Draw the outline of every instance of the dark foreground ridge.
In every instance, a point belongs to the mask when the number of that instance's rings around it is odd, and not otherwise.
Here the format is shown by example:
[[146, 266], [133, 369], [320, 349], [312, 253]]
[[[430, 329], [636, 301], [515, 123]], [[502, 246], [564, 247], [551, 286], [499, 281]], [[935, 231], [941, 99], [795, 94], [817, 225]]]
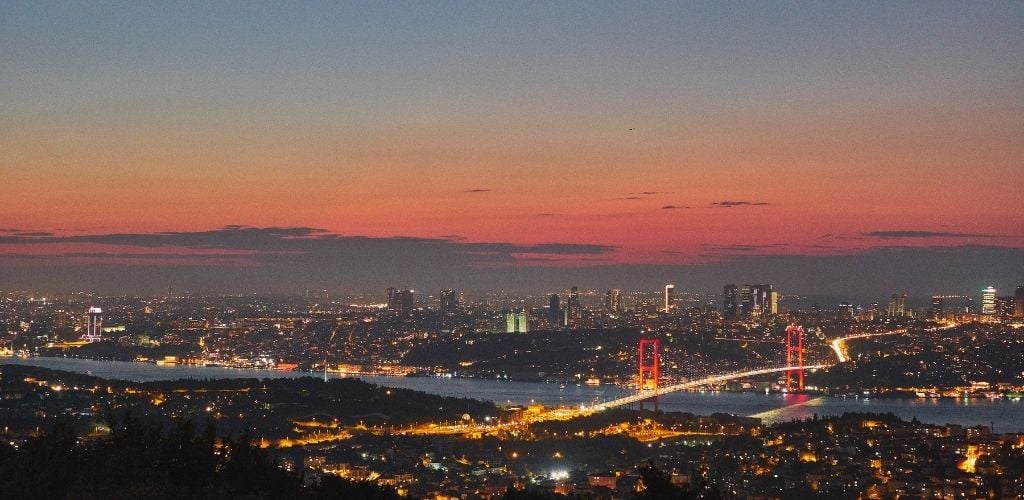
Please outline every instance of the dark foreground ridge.
[[366, 482], [357, 482], [326, 475], [314, 484], [305, 484], [302, 474], [281, 470], [246, 434], [234, 439], [217, 437], [215, 422], [211, 419], [199, 428], [190, 420], [184, 421], [167, 430], [146, 426], [127, 414], [119, 419], [114, 417], [109, 436], [94, 439], [78, 436], [67, 426], [59, 424], [49, 433], [32, 438], [16, 449], [5, 443], [0, 446], [0, 499], [113, 499], [146, 498], [150, 499], [229, 498], [258, 499], [269, 498], [322, 499], [379, 499], [398, 498], [393, 489]]

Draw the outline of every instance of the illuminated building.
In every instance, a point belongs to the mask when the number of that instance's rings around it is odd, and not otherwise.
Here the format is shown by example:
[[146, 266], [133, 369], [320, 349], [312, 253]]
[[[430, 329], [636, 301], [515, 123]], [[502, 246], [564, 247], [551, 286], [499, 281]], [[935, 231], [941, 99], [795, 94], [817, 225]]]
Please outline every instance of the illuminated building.
[[621, 312], [621, 305], [620, 301], [621, 291], [618, 289], [611, 289], [606, 291], [605, 304], [606, 310], [610, 313], [617, 313]]
[[674, 298], [674, 284], [666, 284], [664, 290], [664, 297], [663, 312], [667, 313], [671, 313], [675, 309]]
[[582, 309], [579, 294], [578, 287], [574, 286], [571, 287], [567, 306], [568, 317], [567, 322], [568, 325], [574, 327], [579, 326], [582, 319]]
[[744, 284], [740, 291], [740, 310], [743, 317], [750, 317], [753, 312], [755, 302], [753, 288], [749, 284]]
[[777, 294], [774, 300], [775, 304], [774, 307], [772, 297], [775, 293], [772, 289], [772, 284], [759, 284], [751, 286], [753, 303], [751, 310], [751, 316], [758, 317], [765, 315], [771, 315], [776, 313], [777, 305]]
[[894, 293], [890, 297], [887, 313], [888, 313], [888, 317], [901, 317], [905, 316], [906, 310], [906, 301], [907, 295]]
[[981, 313], [984, 315], [993, 315], [997, 313], [996, 303], [997, 291], [994, 287], [990, 286], [983, 290], [982, 291], [982, 306]]
[[516, 310], [512, 309], [505, 313], [506, 327], [506, 333], [527, 333], [529, 330], [527, 313], [525, 309]]
[[936, 295], [937, 296], [932, 296], [931, 303], [930, 316], [933, 318], [941, 318], [944, 313], [944, 297]]
[[772, 315], [777, 314], [778, 293], [774, 291], [772, 284], [756, 284], [754, 285], [744, 284], [739, 293], [740, 302], [739, 307], [741, 314], [745, 317], [760, 317], [764, 315]]
[[86, 332], [82, 335], [81, 339], [90, 342], [97, 342], [102, 340], [102, 310], [98, 307], [91, 307], [88, 311], [87, 328]]
[[724, 286], [723, 298], [724, 296], [723, 313], [727, 318], [736, 318], [739, 311], [739, 290], [735, 284], [728, 284]]
[[455, 292], [449, 289], [445, 289], [440, 291], [441, 332], [446, 333], [452, 333], [453, 329], [453, 318], [458, 315], [459, 309], [459, 301]]
[[1019, 318], [1024, 317], [1024, 285], [1017, 287], [1015, 291], [1014, 300], [1014, 316]]

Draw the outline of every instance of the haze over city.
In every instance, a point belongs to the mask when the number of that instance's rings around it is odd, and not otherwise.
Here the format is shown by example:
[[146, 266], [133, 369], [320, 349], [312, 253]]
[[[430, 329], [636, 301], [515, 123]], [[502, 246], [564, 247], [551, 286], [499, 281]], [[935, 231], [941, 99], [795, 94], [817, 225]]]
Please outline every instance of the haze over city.
[[159, 293], [171, 288], [206, 293], [299, 293], [307, 287], [356, 292], [398, 283], [417, 288], [539, 290], [580, 286], [655, 290], [668, 278], [684, 290], [719, 291], [723, 283], [753, 278], [792, 293], [865, 296], [891, 293], [975, 293], [989, 284], [1008, 291], [1024, 280], [1024, 92], [1024, 16], [1019, 2], [680, 4], [408, 2], [203, 3], [2, 2], [0, 6], [0, 150], [6, 190], [0, 201], [0, 269], [4, 287], [56, 292], [84, 289], [105, 293]]

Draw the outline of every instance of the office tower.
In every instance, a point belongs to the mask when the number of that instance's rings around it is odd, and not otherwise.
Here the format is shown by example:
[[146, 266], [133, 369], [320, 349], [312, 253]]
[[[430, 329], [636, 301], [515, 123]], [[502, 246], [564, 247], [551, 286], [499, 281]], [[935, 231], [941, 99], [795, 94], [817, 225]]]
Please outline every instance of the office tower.
[[1024, 285], [1017, 287], [1015, 291], [1014, 300], [1014, 316], [1018, 318], [1024, 318]]
[[621, 291], [618, 289], [611, 289], [606, 291], [605, 304], [606, 311], [612, 314], [620, 313], [621, 309], [620, 300]]
[[[769, 290], [767, 307], [767, 313], [774, 316], [778, 314], [778, 305], [779, 295], [777, 291]], [[769, 289], [770, 289], [771, 285], [769, 285]]]
[[758, 284], [754, 285], [744, 285], [744, 300], [746, 303], [744, 310], [745, 315], [752, 317], [757, 317], [774, 314], [777, 309], [777, 294], [774, 302], [774, 306], [772, 297], [774, 293], [770, 284]]
[[1004, 296], [1002, 297], [997, 297], [996, 302], [996, 314], [1003, 319], [1007, 319], [1013, 317], [1015, 305], [1014, 302], [1015, 298], [1012, 296]]
[[401, 292], [397, 289], [392, 287], [388, 287], [386, 291], [387, 295], [387, 311], [397, 312], [401, 310]]
[[754, 290], [752, 286], [744, 283], [740, 291], [740, 314], [744, 317], [749, 317], [753, 315], [755, 302], [754, 294]]
[[982, 306], [981, 313], [984, 315], [992, 315], [996, 314], [996, 297], [997, 291], [994, 287], [990, 286], [983, 290], [982, 291]]
[[414, 290], [403, 290], [401, 297], [401, 312], [408, 313], [412, 311], [414, 307]]
[[549, 299], [549, 307], [548, 316], [549, 322], [552, 327], [557, 327], [564, 326], [564, 320], [561, 308], [560, 299], [557, 294], [552, 294]]
[[723, 315], [728, 318], [736, 318], [739, 311], [739, 290], [737, 286], [733, 284], [728, 284], [724, 286], [723, 295]]
[[663, 312], [668, 313], [673, 312], [675, 308], [674, 289], [675, 288], [673, 284], [666, 284], [664, 290], [664, 295]]
[[901, 317], [905, 316], [906, 308], [905, 310], [907, 294], [899, 294], [893, 293], [890, 297], [888, 308], [888, 317]]
[[525, 308], [518, 310], [513, 309], [506, 312], [505, 316], [506, 324], [506, 333], [526, 333], [529, 331], [528, 324], [528, 317]]
[[932, 296], [931, 303], [930, 316], [933, 318], [941, 318], [944, 313], [944, 296], [934, 295], [936, 296]]
[[459, 306], [457, 296], [453, 290], [447, 289], [440, 291], [440, 311], [443, 316], [452, 316], [457, 314]]
[[578, 287], [574, 286], [570, 288], [570, 291], [567, 310], [568, 314], [567, 324], [574, 327], [579, 326], [582, 319], [582, 309], [579, 294]]
[[849, 303], [839, 303], [838, 309], [839, 315], [841, 319], [849, 320], [855, 318], [855, 309], [853, 305]]
[[97, 342], [102, 340], [102, 310], [98, 307], [90, 307], [88, 311], [87, 326], [86, 332], [82, 335], [81, 339], [90, 342]]

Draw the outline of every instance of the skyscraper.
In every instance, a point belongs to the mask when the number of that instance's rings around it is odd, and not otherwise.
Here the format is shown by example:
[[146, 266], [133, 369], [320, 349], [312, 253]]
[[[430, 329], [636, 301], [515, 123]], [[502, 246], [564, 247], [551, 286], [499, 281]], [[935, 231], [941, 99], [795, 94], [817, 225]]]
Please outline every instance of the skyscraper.
[[390, 287], [386, 289], [387, 297], [387, 311], [397, 312], [401, 310], [401, 292], [396, 288]]
[[568, 318], [567, 325], [574, 327], [579, 326], [582, 319], [582, 309], [579, 294], [578, 287], [575, 286], [571, 287], [568, 302]]
[[1014, 316], [1018, 318], [1024, 318], [1024, 285], [1017, 287], [1015, 291], [1014, 300]]
[[549, 304], [548, 319], [551, 327], [557, 327], [564, 326], [563, 316], [561, 308], [560, 299], [557, 294], [552, 294], [549, 299]]
[[726, 318], [736, 318], [739, 311], [739, 290], [737, 286], [733, 284], [728, 284], [724, 286], [723, 297], [724, 297], [723, 308], [723, 313]]
[[749, 317], [753, 314], [755, 303], [754, 290], [752, 286], [748, 284], [744, 284], [740, 291], [740, 312], [743, 317]]
[[506, 324], [506, 333], [527, 333], [529, 330], [527, 313], [525, 309], [511, 309], [505, 314]]
[[983, 290], [982, 291], [982, 308], [981, 313], [984, 315], [993, 315], [997, 313], [996, 302], [997, 291], [994, 287], [990, 286]]
[[775, 300], [773, 305], [773, 292], [771, 284], [758, 284], [753, 286], [745, 285], [745, 287], [749, 287], [751, 291], [750, 316], [755, 317], [759, 317], [765, 315], [775, 314], [777, 307], [777, 295], [775, 295]]
[[457, 314], [458, 310], [458, 299], [456, 293], [452, 290], [446, 289], [440, 291], [440, 312], [445, 316], [452, 316]]
[[618, 289], [610, 289], [606, 291], [605, 302], [605, 307], [606, 311], [612, 314], [620, 313], [621, 309], [620, 299], [621, 291]]
[[664, 295], [663, 312], [670, 313], [674, 311], [675, 307], [674, 288], [674, 284], [666, 284], [664, 290]]
[[907, 295], [894, 293], [890, 297], [887, 313], [889, 317], [901, 317], [905, 316], [905, 306]]
[[81, 339], [90, 342], [97, 342], [102, 340], [102, 310], [98, 307], [90, 307], [88, 311], [87, 326], [86, 332], [82, 335]]
[[392, 312], [401, 313], [408, 313], [413, 309], [414, 303], [414, 290], [400, 290], [396, 288], [387, 288], [387, 310]]
[[941, 318], [944, 314], [944, 297], [940, 295], [932, 296], [931, 303], [930, 317], [934, 318]]
[[401, 308], [401, 312], [408, 313], [412, 311], [414, 307], [414, 291], [410, 289], [411, 290], [403, 290], [401, 297], [401, 302], [402, 306]]

